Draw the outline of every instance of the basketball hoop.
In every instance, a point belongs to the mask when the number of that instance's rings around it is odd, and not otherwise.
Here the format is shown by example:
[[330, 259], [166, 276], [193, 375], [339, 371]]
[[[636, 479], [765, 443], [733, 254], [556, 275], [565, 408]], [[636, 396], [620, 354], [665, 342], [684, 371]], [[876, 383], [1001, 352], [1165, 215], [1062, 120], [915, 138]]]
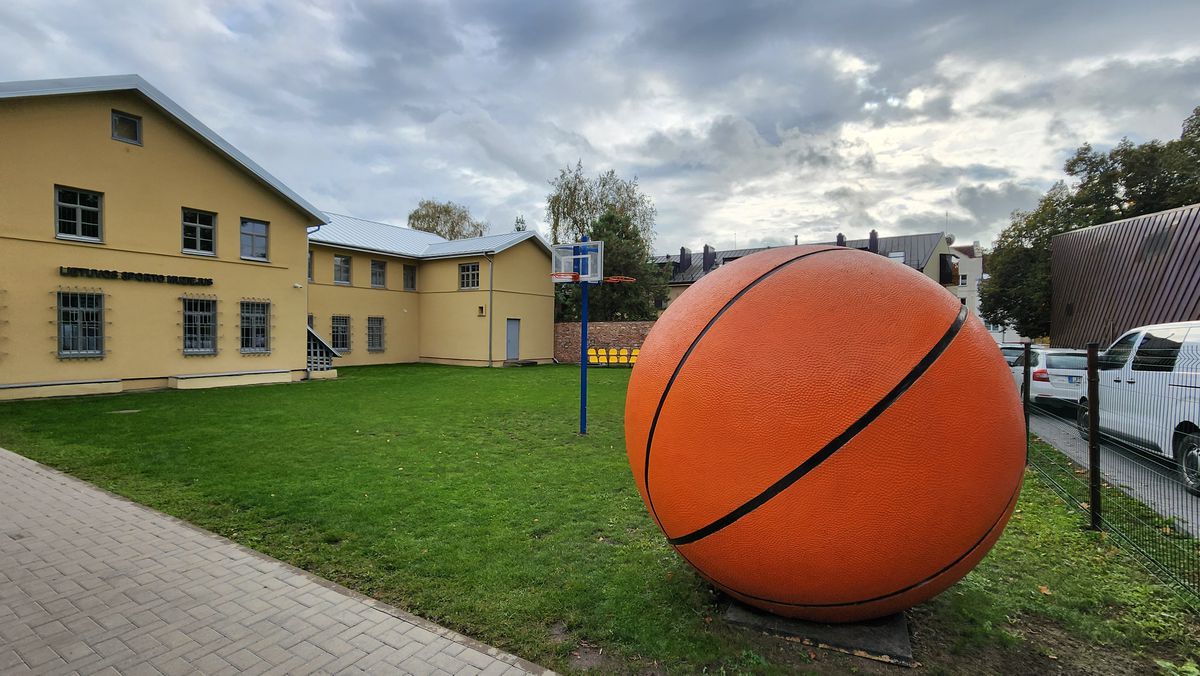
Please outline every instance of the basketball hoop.
[[636, 282], [636, 279], [632, 277], [620, 275], [616, 275], [603, 278], [604, 283], [625, 283]]
[[570, 282], [578, 282], [580, 277], [579, 273], [568, 271], [557, 271], [551, 273], [551, 278], [555, 283]]

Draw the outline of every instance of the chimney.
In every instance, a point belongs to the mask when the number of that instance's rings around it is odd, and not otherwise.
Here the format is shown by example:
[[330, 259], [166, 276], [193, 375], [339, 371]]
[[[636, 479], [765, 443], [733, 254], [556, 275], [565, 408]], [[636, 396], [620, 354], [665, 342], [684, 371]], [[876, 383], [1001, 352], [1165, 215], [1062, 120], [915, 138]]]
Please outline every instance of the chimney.
[[873, 229], [869, 232], [868, 249], [871, 253], [879, 253], [879, 240], [877, 231]]
[[678, 265], [676, 272], [681, 273], [687, 270], [692, 263], [692, 253], [687, 247], [681, 247]]
[[797, 245], [798, 247], [798, 235], [794, 235], [794, 245]]
[[976, 240], [973, 243], [973, 256], [978, 257], [982, 255], [982, 249], [980, 241]]
[[845, 235], [839, 232], [836, 239], [836, 245], [841, 247], [845, 247], [847, 245], [847, 241]]
[[715, 267], [716, 257], [716, 250], [705, 243], [703, 251], [703, 270], [705, 274]]

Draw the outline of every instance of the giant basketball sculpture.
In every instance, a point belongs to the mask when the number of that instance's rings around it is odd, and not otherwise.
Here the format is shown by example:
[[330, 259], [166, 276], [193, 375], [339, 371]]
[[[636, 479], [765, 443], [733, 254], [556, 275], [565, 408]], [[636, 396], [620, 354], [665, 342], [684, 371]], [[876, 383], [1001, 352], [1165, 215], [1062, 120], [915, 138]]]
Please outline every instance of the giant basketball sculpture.
[[723, 266], [700, 280], [662, 315], [645, 341], [629, 384], [625, 418], [627, 454], [646, 506], [676, 550], [708, 580], [737, 599], [775, 613], [819, 621], [852, 621], [890, 614], [928, 599], [955, 583], [982, 559], [1002, 532], [1018, 498], [1024, 463], [1024, 426], [1018, 395], [1006, 364], [981, 322], [954, 297], [921, 273], [877, 254], [837, 247], [804, 246], [772, 249]]

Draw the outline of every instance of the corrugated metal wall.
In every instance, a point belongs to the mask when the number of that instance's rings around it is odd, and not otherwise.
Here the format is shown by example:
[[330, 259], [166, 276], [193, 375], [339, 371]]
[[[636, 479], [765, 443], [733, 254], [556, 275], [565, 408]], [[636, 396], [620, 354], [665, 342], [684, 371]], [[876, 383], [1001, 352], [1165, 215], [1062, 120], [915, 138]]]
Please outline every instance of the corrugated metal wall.
[[1098, 341], [1104, 348], [1126, 330], [1142, 325], [1200, 319], [1200, 204], [1091, 227], [1059, 235], [1052, 239], [1051, 345], [1066, 347], [1084, 347], [1089, 341]]

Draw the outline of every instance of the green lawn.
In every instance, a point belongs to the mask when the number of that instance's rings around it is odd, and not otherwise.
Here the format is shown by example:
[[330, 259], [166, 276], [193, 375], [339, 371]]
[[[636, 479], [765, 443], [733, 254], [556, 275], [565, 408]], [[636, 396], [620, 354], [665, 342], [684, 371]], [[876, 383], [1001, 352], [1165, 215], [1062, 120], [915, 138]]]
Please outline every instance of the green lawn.
[[[853, 658], [833, 656], [724, 624], [718, 600], [665, 543], [638, 497], [624, 456], [622, 416], [627, 370], [592, 371], [590, 436], [577, 437], [578, 371], [568, 367], [485, 369], [408, 365], [343, 369], [337, 381], [199, 391], [169, 391], [63, 400], [0, 403], [0, 445], [454, 629], [561, 671], [589, 662], [605, 670], [727, 671], [888, 670]], [[1200, 626], [1183, 604], [1102, 537], [1080, 530], [1080, 517], [1030, 474], [1016, 516], [995, 550], [963, 583], [910, 613], [917, 658], [935, 672], [1018, 670], [1125, 665], [1133, 672], [1153, 668], [1155, 657], [1180, 663], [1198, 653]]]

